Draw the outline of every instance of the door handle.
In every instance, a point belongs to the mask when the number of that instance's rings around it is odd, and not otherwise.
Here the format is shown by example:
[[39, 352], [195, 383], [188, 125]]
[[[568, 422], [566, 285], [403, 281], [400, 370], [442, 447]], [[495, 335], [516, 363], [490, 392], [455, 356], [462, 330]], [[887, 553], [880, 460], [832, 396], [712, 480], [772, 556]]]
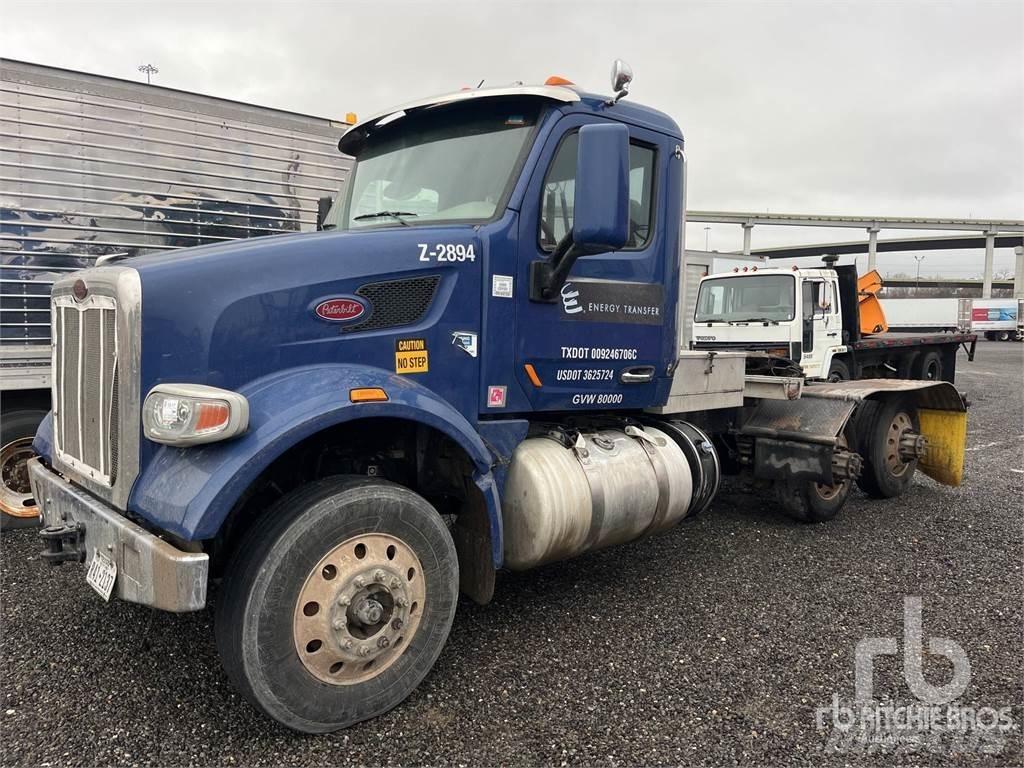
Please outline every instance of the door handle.
[[830, 337], [834, 337], [838, 335], [838, 332], [832, 332], [825, 334]]
[[634, 383], [644, 383], [649, 382], [654, 379], [655, 370], [654, 366], [640, 366], [623, 370], [620, 375], [620, 381], [625, 384]]

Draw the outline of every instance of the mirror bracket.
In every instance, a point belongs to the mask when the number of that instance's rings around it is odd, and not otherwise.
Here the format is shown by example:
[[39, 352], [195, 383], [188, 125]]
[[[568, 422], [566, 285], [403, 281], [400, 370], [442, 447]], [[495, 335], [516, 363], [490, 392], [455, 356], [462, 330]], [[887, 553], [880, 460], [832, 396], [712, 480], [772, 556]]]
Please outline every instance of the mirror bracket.
[[555, 303], [558, 299], [560, 290], [565, 283], [573, 264], [585, 252], [573, 242], [572, 232], [563, 237], [556, 247], [549, 260], [541, 260], [533, 261], [530, 265], [530, 292], [529, 297], [531, 301], [547, 303]]
[[331, 208], [333, 204], [333, 198], [329, 196], [323, 196], [318, 198], [317, 206], [316, 225], [316, 231], [322, 231], [328, 229], [333, 229], [332, 225], [327, 224], [326, 220]]

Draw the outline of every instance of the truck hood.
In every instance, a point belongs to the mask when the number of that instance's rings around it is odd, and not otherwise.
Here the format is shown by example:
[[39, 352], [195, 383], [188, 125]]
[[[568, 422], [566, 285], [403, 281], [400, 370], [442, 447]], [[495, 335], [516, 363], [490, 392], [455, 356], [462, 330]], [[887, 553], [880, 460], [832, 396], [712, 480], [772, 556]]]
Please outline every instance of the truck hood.
[[[123, 263], [139, 271], [142, 289], [142, 392], [161, 382], [201, 383], [233, 389], [282, 368], [315, 363], [350, 360], [368, 363], [366, 348], [358, 342], [391, 329], [414, 330], [437, 317], [458, 282], [478, 282], [483, 249], [477, 231], [468, 226], [437, 226], [353, 232], [329, 232], [266, 237], [133, 258]], [[473, 245], [475, 260], [456, 263], [421, 260], [421, 242]], [[479, 302], [464, 302], [475, 310], [474, 325], [479, 323]], [[366, 285], [382, 285], [385, 289], [367, 294]], [[362, 313], [352, 316], [362, 302]]]
[[725, 323], [714, 323], [709, 326], [707, 323], [694, 324], [692, 328], [692, 340], [702, 346], [718, 343], [736, 346], [746, 342], [757, 347], [770, 342], [776, 342], [787, 346], [792, 339], [793, 323], [783, 321], [778, 324], [770, 324], [766, 325], [761, 322], [733, 325]]

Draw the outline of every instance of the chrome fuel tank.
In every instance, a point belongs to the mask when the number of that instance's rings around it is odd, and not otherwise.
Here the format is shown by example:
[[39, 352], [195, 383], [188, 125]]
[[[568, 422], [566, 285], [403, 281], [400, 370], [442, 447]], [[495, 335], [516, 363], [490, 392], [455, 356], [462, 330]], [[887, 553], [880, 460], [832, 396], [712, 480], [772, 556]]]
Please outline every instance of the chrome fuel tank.
[[692, 475], [688, 460], [674, 439], [655, 427], [628, 426], [624, 430], [608, 429], [579, 434], [571, 448], [549, 437], [528, 438], [514, 452], [506, 483], [503, 507], [505, 565], [515, 571], [576, 556], [590, 550], [625, 543], [672, 526], [688, 514], [694, 494]]

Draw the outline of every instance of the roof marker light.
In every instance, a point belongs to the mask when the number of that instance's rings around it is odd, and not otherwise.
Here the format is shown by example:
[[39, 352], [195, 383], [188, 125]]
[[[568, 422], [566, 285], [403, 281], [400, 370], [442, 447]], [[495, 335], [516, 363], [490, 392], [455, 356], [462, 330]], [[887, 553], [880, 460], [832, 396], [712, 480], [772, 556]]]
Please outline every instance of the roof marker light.
[[557, 75], [553, 75], [546, 78], [544, 85], [549, 86], [570, 86], [575, 84], [573, 82], [563, 77]]

